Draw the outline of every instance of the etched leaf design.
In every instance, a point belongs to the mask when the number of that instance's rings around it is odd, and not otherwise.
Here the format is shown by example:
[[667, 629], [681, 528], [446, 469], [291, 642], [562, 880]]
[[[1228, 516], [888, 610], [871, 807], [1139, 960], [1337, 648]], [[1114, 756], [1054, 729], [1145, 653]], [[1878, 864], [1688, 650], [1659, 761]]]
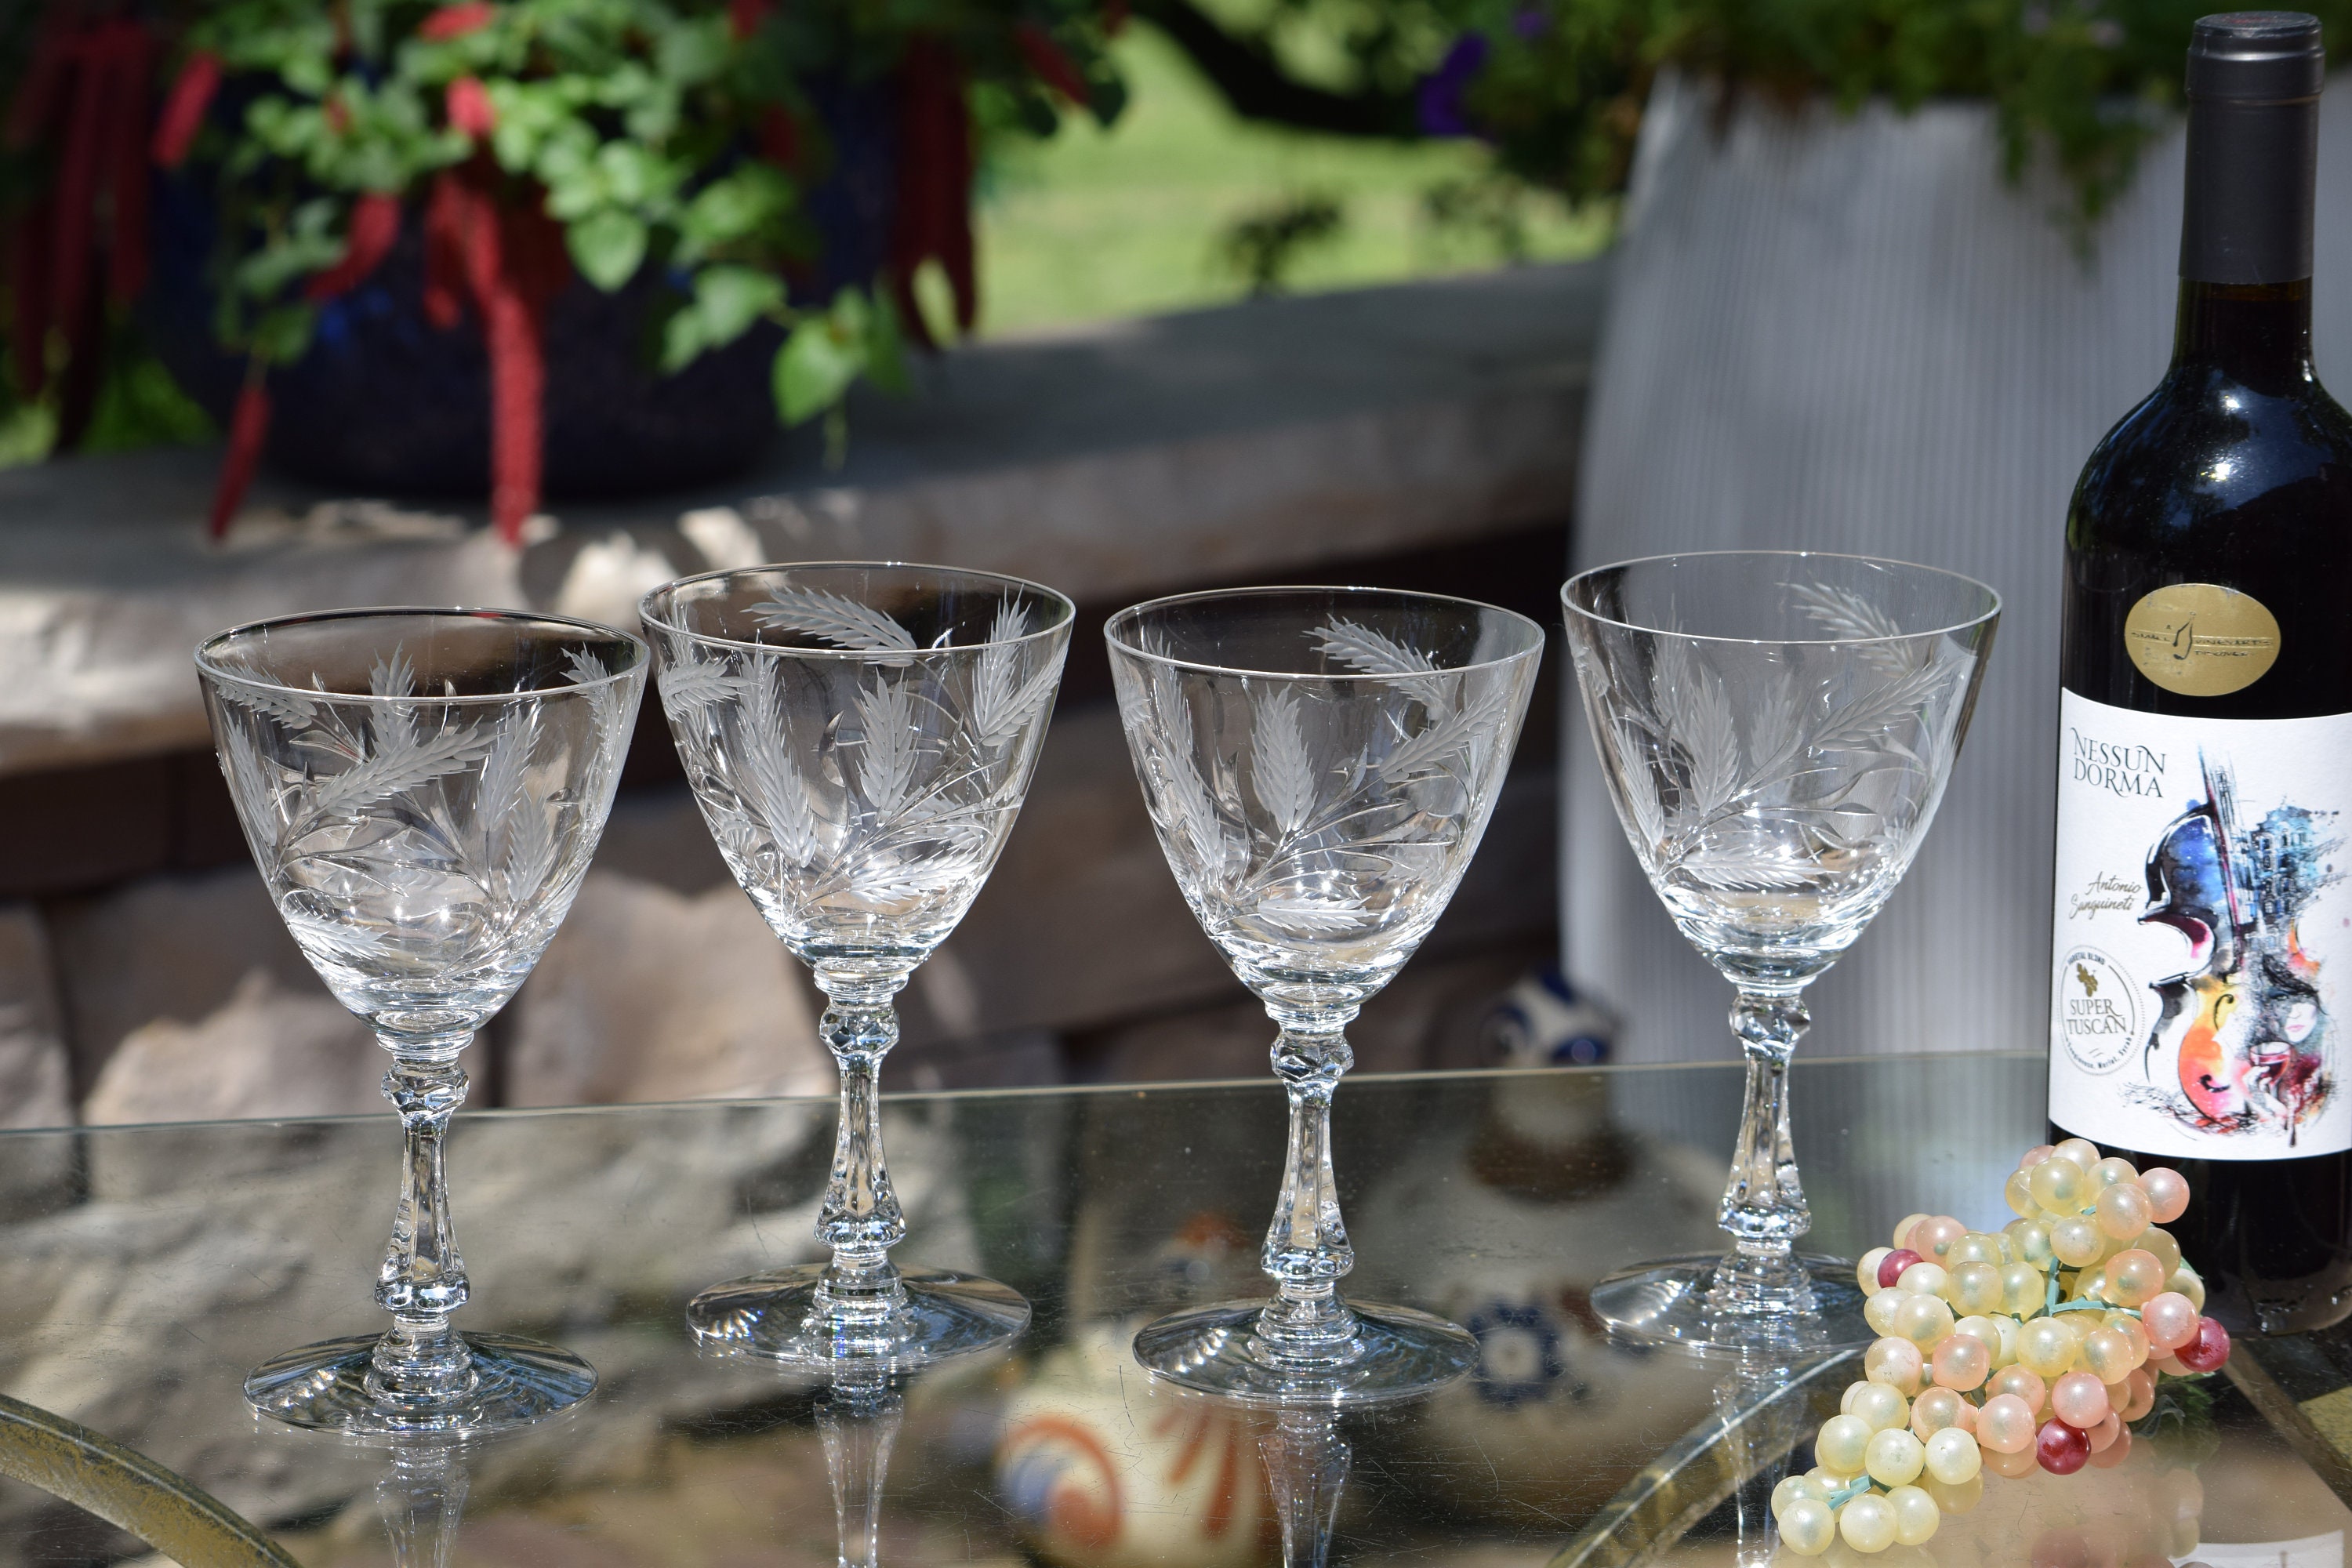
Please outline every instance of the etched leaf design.
[[920, 758], [920, 738], [915, 727], [911, 694], [904, 684], [878, 679], [873, 687], [860, 686], [855, 700], [863, 735], [858, 765], [858, 787], [876, 815], [886, 821], [901, 815], [911, 798]]
[[1271, 690], [1254, 705], [1252, 785], [1261, 804], [1281, 836], [1295, 833], [1307, 820], [1314, 805], [1315, 770], [1304, 740], [1297, 691], [1285, 687]]
[[1192, 842], [1196, 858], [1213, 877], [1221, 874], [1223, 861], [1223, 826], [1213, 798], [1194, 763], [1195, 744], [1192, 710], [1175, 670], [1162, 664], [1150, 668], [1149, 688], [1152, 723], [1150, 733], [1150, 755], [1160, 776], [1164, 796], [1174, 810], [1180, 829]]
[[1374, 764], [1385, 776], [1395, 777], [1441, 765], [1458, 754], [1467, 757], [1494, 734], [1508, 712], [1509, 691], [1498, 683], [1481, 689], [1467, 707], [1447, 710]]
[[[897, 620], [886, 613], [846, 597], [813, 589], [778, 588], [772, 593], [770, 602], [750, 612], [761, 626], [816, 637], [849, 649], [912, 655], [918, 647], [913, 637]], [[877, 661], [896, 668], [909, 662], [910, 658], [887, 658]]]
[[326, 955], [358, 966], [379, 961], [385, 950], [383, 942], [364, 929], [328, 919], [296, 907], [281, 907], [281, 917], [299, 947], [310, 952]]
[[1729, 802], [1742, 783], [1741, 752], [1733, 709], [1720, 676], [1700, 665], [1688, 671], [1689, 687], [1675, 701], [1682, 716], [1675, 735], [1689, 759], [1688, 785], [1692, 807], [1703, 815], [1711, 816]]
[[214, 690], [235, 704], [265, 714], [293, 730], [306, 728], [315, 721], [319, 710], [310, 701], [291, 692], [266, 687], [247, 687], [230, 678], [214, 682]]
[[415, 679], [414, 667], [404, 649], [395, 649], [389, 659], [379, 658], [372, 666], [370, 679], [370, 695], [379, 698], [408, 697], [415, 694]]
[[792, 758], [793, 742], [776, 693], [754, 678], [749, 679], [742, 704], [740, 749], [733, 761], [738, 770], [738, 794], [786, 858], [796, 865], [807, 862], [816, 854], [819, 844], [817, 821], [810, 793]]
[[1924, 708], [1952, 678], [1944, 665], [1932, 661], [1904, 675], [1865, 687], [1850, 700], [1828, 711], [1808, 738], [1812, 752], [1879, 743], [1892, 729], [1922, 717]]
[[1917, 648], [1911, 642], [1883, 640], [1906, 638], [1906, 634], [1888, 614], [1860, 594], [1832, 585], [1809, 583], [1793, 585], [1790, 593], [1800, 609], [1833, 636], [1864, 644], [1855, 649], [1856, 658], [1883, 674], [1901, 677], [1920, 663]]
[[471, 728], [446, 729], [422, 739], [404, 734], [356, 765], [319, 783], [313, 800], [314, 811], [323, 815], [359, 808], [406, 792], [425, 782], [464, 770], [487, 752], [493, 739]]
[[1618, 764], [1612, 771], [1633, 820], [1640, 847], [1651, 857], [1657, 854], [1667, 837], [1667, 818], [1658, 792], [1648, 740], [1637, 728], [1620, 720], [1617, 737]]
[[592, 706], [599, 741], [617, 736], [622, 726], [625, 698], [601, 657], [582, 648], [566, 651], [566, 668], [577, 686], [583, 689]]
[[990, 632], [991, 645], [979, 653], [974, 672], [969, 718], [973, 735], [983, 745], [999, 748], [1015, 739], [1023, 729], [1050, 700], [1059, 683], [1059, 660], [1050, 660], [1024, 681], [1019, 676], [1024, 655], [1014, 642], [1029, 634], [1029, 612], [1009, 601], [999, 608]]
[[1428, 654], [1400, 643], [1370, 628], [1345, 619], [1338, 619], [1306, 635], [1317, 638], [1316, 650], [1360, 672], [1408, 678], [1402, 684], [1433, 709], [1446, 703], [1445, 680]]
[[1751, 778], [1774, 779], [1783, 776], [1804, 749], [1805, 739], [1802, 720], [1790, 673], [1785, 668], [1778, 670], [1760, 694], [1751, 716], [1748, 751]]
[[1369, 918], [1360, 900], [1294, 896], [1259, 898], [1252, 907], [1256, 917], [1266, 923], [1318, 934], [1357, 931]]
[[731, 674], [725, 661], [671, 663], [659, 673], [657, 686], [667, 712], [677, 720], [698, 719], [709, 707], [734, 700], [744, 689], [741, 679]]

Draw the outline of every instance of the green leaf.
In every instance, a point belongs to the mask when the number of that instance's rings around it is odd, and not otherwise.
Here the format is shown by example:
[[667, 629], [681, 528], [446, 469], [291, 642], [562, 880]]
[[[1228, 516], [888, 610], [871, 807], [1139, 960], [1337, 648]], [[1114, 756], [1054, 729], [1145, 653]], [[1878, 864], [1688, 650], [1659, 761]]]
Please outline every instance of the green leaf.
[[281, 306], [265, 312], [254, 325], [252, 338], [253, 352], [267, 363], [288, 365], [300, 359], [308, 348], [315, 323], [315, 310], [307, 303]]
[[863, 333], [845, 333], [834, 315], [804, 319], [793, 331], [777, 354], [772, 372], [773, 392], [780, 416], [788, 426], [800, 424], [835, 406], [865, 366], [866, 348]]
[[709, 79], [724, 68], [730, 47], [728, 18], [722, 14], [671, 25], [659, 36], [655, 51], [656, 65], [663, 77], [680, 87], [693, 87]]
[[887, 392], [902, 395], [912, 391], [905, 358], [903, 336], [896, 307], [878, 286], [873, 292], [866, 323], [866, 376], [876, 386]]
[[773, 274], [737, 265], [703, 268], [696, 276], [695, 312], [702, 319], [707, 347], [721, 347], [736, 339], [760, 318], [783, 302], [785, 292], [782, 280]]
[[691, 201], [678, 221], [681, 236], [699, 251], [757, 234], [791, 207], [795, 191], [790, 179], [771, 164], [746, 162], [702, 189]]
[[703, 318], [698, 310], [688, 308], [675, 311], [665, 325], [660, 367], [665, 374], [675, 373], [695, 359], [706, 345], [703, 331]]
[[595, 286], [608, 293], [620, 288], [635, 276], [646, 254], [648, 237], [646, 225], [635, 215], [605, 206], [567, 226], [567, 247], [578, 269]]

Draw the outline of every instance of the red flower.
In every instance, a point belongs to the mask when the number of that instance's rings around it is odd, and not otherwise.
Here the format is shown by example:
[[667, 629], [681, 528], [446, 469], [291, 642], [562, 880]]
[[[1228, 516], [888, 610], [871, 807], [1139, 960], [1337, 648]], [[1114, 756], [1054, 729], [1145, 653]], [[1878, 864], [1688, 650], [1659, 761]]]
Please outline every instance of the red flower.
[[1085, 79], [1061, 47], [1041, 26], [1029, 20], [1017, 23], [1014, 31], [1015, 42], [1033, 73], [1074, 104], [1083, 106], [1089, 100], [1089, 89]]
[[751, 37], [774, 9], [774, 0], [730, 0], [729, 10], [730, 34], [739, 42]]
[[425, 41], [446, 41], [466, 36], [489, 25], [495, 18], [495, 8], [486, 0], [465, 0], [465, 3], [446, 5], [433, 12], [418, 27], [417, 36]]
[[478, 138], [489, 134], [496, 126], [496, 114], [486, 89], [478, 79], [469, 76], [452, 80], [446, 90], [445, 104], [447, 121], [451, 127], [471, 137]]
[[172, 87], [158, 119], [151, 150], [155, 162], [165, 168], [175, 168], [184, 161], [223, 77], [221, 58], [209, 50], [198, 50], [190, 56]]
[[399, 198], [383, 193], [370, 193], [360, 197], [353, 206], [349, 222], [345, 253], [332, 267], [313, 276], [305, 289], [310, 300], [327, 300], [353, 287], [372, 273], [399, 237], [402, 215]]

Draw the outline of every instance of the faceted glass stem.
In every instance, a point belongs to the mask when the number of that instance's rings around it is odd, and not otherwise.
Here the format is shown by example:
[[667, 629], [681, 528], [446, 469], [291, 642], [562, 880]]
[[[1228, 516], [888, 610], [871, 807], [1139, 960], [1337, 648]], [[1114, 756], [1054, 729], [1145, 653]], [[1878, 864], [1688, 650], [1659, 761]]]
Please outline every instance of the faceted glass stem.
[[377, 1505], [390, 1541], [394, 1568], [448, 1568], [467, 1496], [470, 1477], [457, 1442], [403, 1443], [392, 1448], [390, 1467], [376, 1486]]
[[895, 1384], [877, 1373], [866, 1377], [839, 1379], [818, 1407], [818, 1420], [836, 1513], [838, 1568], [876, 1568], [878, 1559], [878, 1522], [889, 1456], [901, 1422], [903, 1401]]
[[1285, 1568], [1325, 1568], [1339, 1506], [1349, 1468], [1349, 1449], [1338, 1436], [1334, 1416], [1328, 1409], [1284, 1407], [1260, 1436], [1259, 1450], [1280, 1528]]
[[457, 1059], [472, 1037], [469, 1032], [428, 1037], [381, 1035], [380, 1041], [395, 1058], [381, 1090], [398, 1110], [405, 1131], [401, 1187], [389, 1244], [379, 1275], [375, 1299], [394, 1317], [393, 1326], [377, 1344], [366, 1382], [368, 1392], [383, 1403], [423, 1409], [455, 1403], [471, 1391], [476, 1382], [468, 1349], [449, 1325], [449, 1315], [468, 1300], [468, 1283], [454, 1232], [445, 1165], [445, 1140], [449, 1119], [467, 1096], [468, 1079]]
[[1337, 1294], [1337, 1282], [1352, 1269], [1353, 1256], [1342, 1221], [1332, 1160], [1329, 1108], [1338, 1082], [1354, 1058], [1339, 1025], [1318, 1019], [1311, 1027], [1276, 1018], [1284, 1026], [1271, 1051], [1272, 1068], [1286, 1087], [1289, 1104], [1287, 1151], [1282, 1188], [1262, 1252], [1262, 1267], [1276, 1286], [1276, 1295], [1261, 1314], [1258, 1333], [1266, 1349], [1284, 1361], [1326, 1364], [1349, 1360], [1355, 1351], [1356, 1319]]
[[1729, 1020], [1747, 1060], [1745, 1100], [1729, 1178], [1721, 1202], [1720, 1223], [1735, 1242], [1709, 1292], [1709, 1305], [1717, 1311], [1776, 1315], [1813, 1310], [1814, 1298], [1809, 1276], [1793, 1257], [1793, 1240], [1810, 1228], [1810, 1212], [1802, 1190], [1790, 1131], [1788, 1068], [1795, 1047], [1811, 1021], [1800, 990], [1770, 991], [1742, 987]]
[[899, 1026], [890, 999], [907, 984], [906, 973], [877, 978], [817, 969], [815, 981], [830, 1000], [818, 1026], [839, 1068], [840, 1087], [836, 1141], [830, 1179], [815, 1231], [833, 1252], [817, 1293], [817, 1310], [835, 1321], [841, 1331], [874, 1331], [904, 1305], [904, 1290], [887, 1254], [906, 1235], [906, 1222], [887, 1173], [881, 1132], [878, 1077], [881, 1062], [897, 1041]]

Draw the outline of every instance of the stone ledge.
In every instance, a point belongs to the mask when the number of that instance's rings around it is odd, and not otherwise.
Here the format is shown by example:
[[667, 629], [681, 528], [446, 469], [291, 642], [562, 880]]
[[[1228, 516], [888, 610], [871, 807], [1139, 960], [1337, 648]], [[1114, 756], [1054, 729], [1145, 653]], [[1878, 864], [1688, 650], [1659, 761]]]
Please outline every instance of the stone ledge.
[[0, 660], [15, 676], [0, 691], [0, 774], [205, 747], [207, 736], [187, 653], [204, 635], [240, 621], [302, 609], [390, 603], [520, 605], [623, 618], [639, 591], [677, 573], [767, 559], [857, 556], [934, 560], [1034, 576], [1087, 599], [1140, 595], [1171, 584], [1496, 533], [1566, 514], [1572, 495], [1578, 431], [1605, 279], [1600, 264], [1580, 264], [1241, 306], [956, 350], [922, 368], [923, 395], [908, 403], [861, 399], [847, 465], [824, 474], [805, 437], [786, 440], [746, 479], [691, 495], [573, 508], [517, 556], [458, 517], [345, 501], [282, 483], [262, 484], [226, 548], [207, 548], [200, 533], [215, 455], [193, 449], [86, 458], [0, 473]]

